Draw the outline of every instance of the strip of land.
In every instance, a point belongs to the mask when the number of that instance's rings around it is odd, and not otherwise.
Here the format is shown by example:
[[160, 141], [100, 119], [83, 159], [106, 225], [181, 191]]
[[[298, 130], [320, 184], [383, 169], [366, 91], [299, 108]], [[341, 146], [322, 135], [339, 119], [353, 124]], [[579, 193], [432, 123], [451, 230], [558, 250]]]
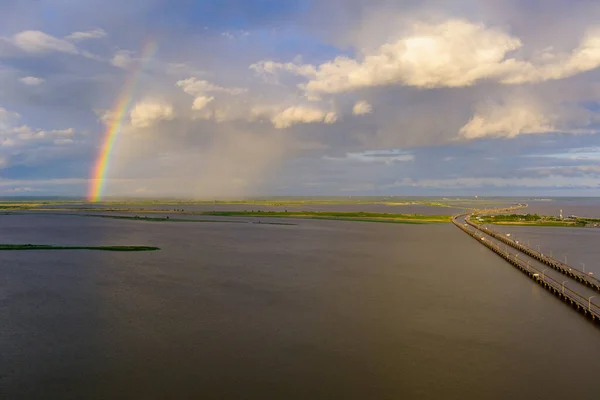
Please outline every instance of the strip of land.
[[212, 212], [201, 212], [202, 215], [229, 217], [293, 218], [316, 219], [336, 220], [370, 222], [399, 223], [425, 224], [430, 223], [445, 223], [451, 221], [451, 216], [435, 215], [403, 214], [374, 213], [366, 212], [327, 212], [305, 211], [296, 212], [264, 211], [216, 211]]
[[90, 202], [79, 200], [52, 200], [0, 201], [0, 209], [24, 210], [40, 208], [65, 209], [77, 208], [83, 210], [97, 210], [101, 208], [109, 208], [113, 209], [154, 206], [158, 207], [169, 206], [218, 205], [241, 205], [275, 207], [282, 207], [287, 206], [294, 207], [310, 205], [375, 205], [398, 206], [423, 206], [449, 208], [460, 208], [471, 209], [472, 207], [465, 206], [460, 200], [452, 201], [433, 199], [401, 198], [381, 197], [359, 198], [337, 197], [333, 198], [274, 198], [252, 199], [208, 200], [142, 199], [117, 199], [105, 200], [96, 204], [102, 207], [88, 207]]
[[80, 214], [75, 212], [70, 214], [60, 214], [63, 215], [75, 215], [85, 217], [107, 218], [110, 219], [133, 220], [137, 221], [158, 222], [212, 222], [235, 223], [247, 223], [244, 221], [216, 220], [200, 219], [186, 219], [178, 218], [162, 217], [134, 216], [109, 215], [95, 214]]
[[[139, 221], [148, 222], [183, 222], [206, 223], [231, 223], [246, 224], [252, 222], [237, 220], [238, 221], [213, 219], [184, 219], [178, 218], [162, 217], [132, 216], [109, 215], [95, 214], [84, 214], [73, 213], [69, 214], [59, 214], [62, 215], [73, 215], [85, 217], [92, 217], [114, 219]], [[261, 224], [278, 225], [297, 225], [297, 224], [278, 222], [260, 222]]]
[[537, 214], [511, 214], [489, 215], [480, 215], [474, 214], [470, 219], [473, 223], [480, 224], [511, 225], [514, 226], [539, 226], [562, 227], [600, 227], [600, 219], [575, 217], [560, 218], [553, 216], [541, 216]]
[[145, 246], [63, 246], [45, 245], [23, 244], [0, 244], [0, 251], [34, 250], [96, 250], [105, 251], [128, 252], [151, 251], [161, 250], [157, 247]]
[[[406, 224], [416, 224], [447, 223], [451, 221], [451, 216], [441, 215], [401, 214], [358, 212], [328, 212], [306, 211], [293, 212], [271, 211], [220, 211], [198, 212], [186, 212], [185, 215], [220, 217], [230, 217], [228, 220], [219, 219], [181, 218], [172, 218], [168, 216], [154, 217], [135, 215], [88, 214], [71, 208], [70, 213], [59, 213], [39, 210], [39, 214], [89, 217], [139, 221], [146, 222], [161, 222], [230, 223], [257, 223], [275, 225], [297, 225], [289, 222], [276, 222], [232, 220], [236, 217], [275, 218], [336, 220], [362, 222], [372, 222]], [[18, 215], [22, 213], [6, 212], [5, 215]], [[133, 213], [133, 210], [123, 210], [122, 213]], [[27, 211], [25, 214], [38, 213], [37, 211]], [[104, 212], [115, 212], [111, 210], [100, 210]]]

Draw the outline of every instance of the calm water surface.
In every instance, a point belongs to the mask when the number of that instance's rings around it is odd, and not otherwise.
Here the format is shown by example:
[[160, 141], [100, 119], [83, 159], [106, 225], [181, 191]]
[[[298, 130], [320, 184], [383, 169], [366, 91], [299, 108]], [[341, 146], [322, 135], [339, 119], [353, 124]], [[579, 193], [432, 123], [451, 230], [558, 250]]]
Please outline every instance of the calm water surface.
[[600, 199], [596, 198], [585, 198], [565, 199], [558, 198], [554, 199], [549, 199], [552, 201], [538, 201], [524, 200], [523, 202], [528, 204], [528, 208], [523, 211], [533, 213], [537, 213], [541, 215], [552, 215], [559, 216], [561, 208], [564, 216], [573, 215], [591, 218], [600, 218]]
[[532, 249], [537, 250], [539, 245], [539, 250], [545, 254], [551, 255], [555, 258], [581, 270], [583, 269], [582, 262], [587, 272], [592, 272], [600, 279], [600, 228], [578, 228], [556, 227], [538, 227], [493, 225], [493, 229], [499, 232], [510, 234], [512, 238], [529, 245]]
[[600, 364], [600, 330], [452, 225], [409, 225], [303, 220], [293, 226], [211, 223], [155, 223], [79, 217], [21, 215], [0, 217], [0, 243], [128, 245], [154, 245], [162, 248], [161, 252], [137, 253], [84, 252], [0, 252], [0, 390], [7, 398], [44, 399], [120, 398], [369, 399], [504, 399], [509, 398], [598, 399], [597, 369]]

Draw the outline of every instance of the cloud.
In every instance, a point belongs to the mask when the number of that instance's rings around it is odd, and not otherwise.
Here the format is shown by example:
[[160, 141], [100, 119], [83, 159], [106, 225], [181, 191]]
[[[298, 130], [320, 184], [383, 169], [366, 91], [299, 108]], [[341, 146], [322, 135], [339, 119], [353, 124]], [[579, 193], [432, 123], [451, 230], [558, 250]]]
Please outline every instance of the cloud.
[[310, 92], [323, 93], [337, 93], [351, 91], [363, 88], [390, 85], [402, 85], [428, 88], [439, 87], [461, 87], [471, 85], [480, 79], [494, 76], [501, 73], [506, 64], [511, 62], [504, 59], [506, 54], [521, 47], [521, 40], [499, 30], [463, 20], [453, 19], [437, 25], [418, 23], [413, 24], [410, 34], [398, 40], [384, 44], [371, 54], [365, 55], [362, 61], [343, 56], [338, 57], [315, 68], [317, 72], [311, 80], [302, 87]]
[[578, 177], [587, 176], [600, 177], [600, 165], [577, 165], [575, 166], [556, 166], [534, 167], [528, 168], [525, 170], [535, 172], [541, 176], [550, 177], [558, 176], [565, 177]]
[[193, 110], [197, 110], [198, 111], [204, 109], [208, 104], [214, 100], [214, 97], [198, 96], [200, 97], [196, 97], [193, 103], [192, 108]]
[[199, 118], [207, 120], [213, 119], [217, 122], [222, 122], [239, 117], [239, 112], [233, 110], [232, 105], [223, 105], [214, 107], [212, 111], [206, 110], [207, 105], [215, 101], [215, 96], [208, 95], [209, 93], [220, 94], [224, 94], [230, 96], [238, 96], [247, 92], [247, 89], [232, 87], [225, 87], [213, 84], [205, 80], [200, 80], [194, 77], [183, 80], [179, 80], [176, 84], [186, 93], [195, 97], [192, 106], [192, 110], [205, 112], [195, 115], [194, 118]]
[[20, 115], [0, 107], [0, 167], [4, 169], [17, 165], [28, 166], [40, 165], [58, 160], [81, 151], [77, 146], [84, 135], [72, 128], [62, 129], [38, 129], [25, 125], [18, 125]]
[[276, 75], [279, 70], [297, 75], [307, 77], [315, 77], [317, 74], [317, 70], [315, 66], [306, 64], [300, 65], [291, 62], [285, 63], [281, 63], [273, 61], [265, 60], [250, 65], [250, 69], [255, 71], [256, 74], [260, 76]]
[[21, 82], [26, 85], [31, 86], [35, 86], [44, 83], [44, 79], [36, 77], [31, 76], [27, 76], [20, 79]]
[[71, 40], [77, 42], [90, 39], [97, 39], [107, 37], [107, 33], [102, 29], [93, 29], [93, 30], [78, 32], [74, 32], [67, 36], [65, 39]]
[[390, 165], [397, 162], [401, 162], [414, 161], [415, 156], [409, 152], [398, 149], [392, 149], [390, 150], [371, 150], [362, 152], [348, 153], [343, 157], [338, 157], [324, 156], [323, 159], [326, 160], [339, 162], [342, 161], [346, 161], [364, 163], [381, 163]]
[[59, 39], [40, 31], [23, 31], [13, 36], [12, 41], [19, 48], [29, 53], [40, 54], [52, 52], [60, 52], [73, 54], [77, 54], [78, 52], [77, 48], [71, 43], [65, 40]]
[[43, 190], [41, 189], [29, 187], [16, 187], [14, 188], [6, 189], [5, 192], [10, 193], [25, 193], [38, 192]]
[[327, 112], [324, 118], [323, 117], [323, 122], [327, 124], [332, 124], [336, 122], [337, 122], [338, 118], [337, 114], [334, 112]]
[[247, 89], [233, 87], [229, 88], [216, 85], [209, 82], [205, 80], [200, 80], [196, 78], [192, 77], [187, 79], [177, 81], [177, 86], [181, 87], [186, 93], [195, 96], [200, 96], [206, 93], [216, 92], [217, 93], [223, 93], [231, 95], [239, 95], [247, 92]]
[[324, 122], [327, 124], [334, 124], [337, 120], [337, 115], [333, 112], [326, 112], [320, 109], [304, 106], [292, 106], [272, 116], [271, 121], [276, 128], [279, 129], [287, 128], [295, 124], [302, 123], [307, 123]]
[[147, 128], [159, 121], [170, 120], [175, 118], [173, 106], [167, 103], [151, 100], [145, 100], [136, 104], [130, 113], [131, 125], [136, 128]]
[[546, 154], [536, 154], [530, 155], [527, 157], [534, 157], [551, 158], [565, 160], [590, 161], [600, 161], [600, 147], [586, 147], [582, 148], [573, 148], [566, 151], [559, 152]]
[[474, 115], [472, 119], [460, 129], [459, 133], [462, 138], [471, 139], [489, 136], [494, 137], [503, 137], [510, 138], [522, 134], [530, 134], [554, 132], [557, 130], [553, 125], [552, 121], [540, 111], [527, 105], [521, 105], [517, 104], [506, 107], [491, 107]]
[[17, 120], [21, 117], [18, 113], [11, 111], [8, 110], [0, 106], [0, 129], [5, 128], [11, 125]]
[[87, 184], [89, 180], [82, 178], [58, 178], [56, 179], [33, 179], [29, 180], [25, 179], [0, 179], [0, 187], [4, 187], [11, 186], [20, 185], [41, 186], [64, 185], [76, 185]]
[[244, 38], [249, 36], [251, 34], [247, 31], [238, 31], [236, 32], [226, 31], [222, 33], [221, 32], [221, 36], [226, 38], [230, 40], [233, 40], [237, 38]]
[[[597, 132], [600, 126], [598, 70], [597, 17], [600, 8], [580, 2], [567, 8], [579, 10], [565, 19], [566, 6], [556, 1], [540, 4], [483, 0], [474, 5], [466, 1], [330, 0], [309, 5], [298, 14], [268, 16], [251, 6], [253, 16], [238, 14], [235, 27], [221, 18], [228, 8], [220, 2], [199, 15], [177, 7], [158, 18], [146, 2], [122, 3], [116, 10], [108, 0], [89, 13], [90, 5], [57, 6], [56, 24], [49, 26], [39, 13], [11, 9], [0, 40], [0, 105], [14, 112], [0, 111], [0, 156], [4, 177], [85, 177], [104, 136], [104, 125], [116, 116], [110, 113], [94, 115], [93, 111], [111, 108], [127, 76], [143, 64], [143, 73], [134, 95], [137, 102], [129, 113], [114, 156], [122, 165], [114, 171], [111, 193], [132, 193], [137, 188], [148, 188], [153, 195], [276, 194], [285, 186], [290, 194], [302, 194], [309, 181], [325, 195], [348, 187], [371, 195], [388, 183], [407, 178], [416, 182], [466, 178], [539, 178], [543, 167], [569, 166], [575, 175], [599, 159], [583, 153], [564, 158], [531, 156], [535, 154], [555, 154], [597, 145], [599, 135], [569, 135], [564, 133]], [[159, 28], [159, 48], [149, 64], [141, 63], [140, 43]], [[47, 79], [42, 85], [27, 88], [22, 77]], [[39, 187], [33, 184], [12, 184], [5, 187]], [[243, 40], [245, 29], [253, 33]], [[226, 31], [235, 41], [220, 35]], [[57, 133], [71, 127], [72, 133]], [[558, 170], [543, 172], [558, 175]]]
[[383, 44], [360, 59], [341, 56], [317, 66], [267, 61], [252, 64], [250, 68], [263, 75], [274, 75], [280, 70], [308, 78], [308, 82], [299, 86], [310, 93], [343, 93], [371, 87], [398, 85], [425, 88], [452, 87], [468, 87], [483, 79], [498, 81], [505, 84], [537, 83], [543, 81], [563, 79], [579, 73], [595, 69], [600, 66], [600, 30], [592, 30], [584, 38], [578, 47], [569, 54], [554, 53], [550, 50], [541, 52], [531, 61], [507, 57], [523, 47], [522, 40], [501, 30], [461, 19], [451, 19], [439, 24], [413, 23], [409, 33], [397, 40]]
[[354, 106], [352, 111], [354, 115], [363, 115], [368, 114], [372, 112], [372, 105], [365, 101], [358, 101]]
[[165, 73], [168, 75], [177, 75], [181, 76], [200, 75], [204, 75], [208, 72], [194, 67], [186, 63], [180, 62], [175, 63], [167, 63], [165, 69]]
[[589, 127], [590, 122], [587, 115], [579, 116], [580, 115], [568, 116], [569, 109], [563, 105], [559, 105], [557, 111], [542, 107], [534, 102], [529, 102], [522, 100], [513, 100], [507, 103], [489, 103], [484, 106], [459, 130], [459, 137], [466, 139], [472, 139], [484, 137], [511, 138], [524, 134], [539, 134], [556, 132], [577, 134], [586, 133], [593, 133], [597, 131]]
[[596, 28], [586, 34], [581, 44], [569, 54], [555, 54], [550, 50], [541, 53], [539, 57], [541, 62], [537, 65], [526, 62], [515, 62], [511, 71], [506, 78], [502, 79], [501, 83], [510, 84], [535, 83], [546, 81], [562, 79], [600, 67], [600, 29]]
[[65, 137], [72, 137], [75, 131], [71, 128], [59, 130], [49, 130], [33, 129], [28, 126], [24, 125], [13, 129], [11, 132], [18, 140], [22, 142], [38, 140], [49, 140], [51, 141], [56, 140], [55, 138], [61, 139]]
[[127, 50], [118, 50], [113, 56], [110, 62], [113, 66], [124, 69], [127, 69], [134, 65], [137, 61], [137, 58], [134, 57], [134, 52]]
[[580, 188], [597, 189], [598, 187], [597, 174], [592, 173], [591, 176], [571, 176], [567, 171], [564, 176], [562, 172], [558, 170], [549, 175], [541, 177], [518, 177], [512, 178], [490, 177], [467, 177], [443, 179], [415, 179], [407, 178], [397, 181], [393, 184], [385, 185], [381, 188], [390, 189], [396, 187], [426, 188], [450, 190], [463, 189], [484, 189], [489, 187], [498, 188], [508, 188], [512, 189], [517, 188], [535, 189], [546, 188], [569, 188], [576, 187]]
[[264, 119], [268, 119], [276, 129], [282, 129], [291, 127], [292, 125], [304, 123], [313, 123], [322, 122], [326, 124], [333, 124], [338, 121], [338, 116], [336, 112], [332, 111], [326, 111], [312, 106], [300, 105], [295, 105], [287, 107], [276, 105], [256, 105], [251, 107], [247, 118], [250, 122]]

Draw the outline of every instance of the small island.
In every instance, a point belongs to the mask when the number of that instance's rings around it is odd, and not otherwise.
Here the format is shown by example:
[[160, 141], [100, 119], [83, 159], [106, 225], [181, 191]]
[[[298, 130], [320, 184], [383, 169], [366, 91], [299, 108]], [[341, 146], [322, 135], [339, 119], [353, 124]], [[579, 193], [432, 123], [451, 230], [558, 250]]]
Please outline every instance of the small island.
[[24, 244], [0, 244], [0, 251], [14, 251], [37, 250], [96, 250], [103, 251], [126, 252], [153, 251], [161, 250], [157, 247], [145, 246], [64, 246], [46, 245]]

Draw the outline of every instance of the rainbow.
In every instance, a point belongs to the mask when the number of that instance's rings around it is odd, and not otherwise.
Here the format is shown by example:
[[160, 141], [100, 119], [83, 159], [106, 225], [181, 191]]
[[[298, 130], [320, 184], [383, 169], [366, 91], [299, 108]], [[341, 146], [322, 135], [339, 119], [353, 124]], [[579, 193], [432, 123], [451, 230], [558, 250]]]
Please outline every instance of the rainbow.
[[104, 136], [103, 143], [93, 168], [89, 184], [88, 196], [88, 200], [92, 202], [96, 202], [100, 200], [103, 194], [110, 160], [113, 149], [127, 115], [130, 109], [133, 98], [145, 65], [146, 65], [156, 50], [156, 41], [148, 41], [144, 46], [140, 56], [141, 60], [135, 71], [130, 76], [118, 98], [114, 107], [111, 112], [111, 122], [107, 127]]

